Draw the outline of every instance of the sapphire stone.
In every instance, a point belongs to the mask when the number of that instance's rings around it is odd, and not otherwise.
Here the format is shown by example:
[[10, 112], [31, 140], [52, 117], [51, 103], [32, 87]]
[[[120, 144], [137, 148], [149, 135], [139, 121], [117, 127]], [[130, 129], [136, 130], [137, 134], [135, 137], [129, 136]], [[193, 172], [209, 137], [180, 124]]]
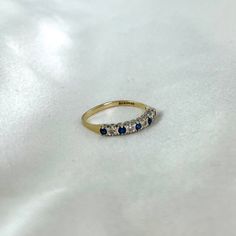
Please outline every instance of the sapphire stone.
[[107, 134], [107, 130], [105, 128], [101, 128], [100, 131], [100, 132], [102, 135], [106, 135]]
[[148, 124], [150, 125], [152, 122], [152, 118], [148, 118]]
[[139, 123], [137, 124], [136, 125], [136, 130], [137, 130], [141, 129], [142, 125]]
[[124, 127], [119, 127], [118, 131], [121, 135], [126, 133], [126, 128]]

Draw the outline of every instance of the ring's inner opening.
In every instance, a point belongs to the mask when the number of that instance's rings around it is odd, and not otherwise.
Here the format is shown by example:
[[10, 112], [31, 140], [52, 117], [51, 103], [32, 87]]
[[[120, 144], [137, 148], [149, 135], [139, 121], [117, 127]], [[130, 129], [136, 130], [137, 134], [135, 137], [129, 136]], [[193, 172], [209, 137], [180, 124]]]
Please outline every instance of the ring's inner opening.
[[113, 107], [99, 112], [91, 116], [88, 120], [91, 123], [97, 124], [101, 124], [105, 123], [105, 124], [122, 122], [134, 119], [144, 113], [144, 110], [136, 107], [122, 106], [118, 106], [120, 107]]

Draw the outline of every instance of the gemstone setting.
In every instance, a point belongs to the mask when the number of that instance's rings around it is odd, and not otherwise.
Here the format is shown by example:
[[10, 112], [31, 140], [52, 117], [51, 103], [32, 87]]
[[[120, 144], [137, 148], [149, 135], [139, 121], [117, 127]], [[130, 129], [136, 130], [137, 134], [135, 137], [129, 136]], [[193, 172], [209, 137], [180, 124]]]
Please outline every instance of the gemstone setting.
[[152, 122], [152, 118], [149, 117], [148, 119], [148, 123], [150, 126]]
[[122, 135], [126, 133], [126, 129], [123, 125], [123, 127], [119, 127], [118, 131], [120, 135], [121, 134]]
[[157, 112], [156, 109], [149, 107], [148, 107], [142, 115], [135, 119], [129, 121], [121, 122], [123, 123], [111, 124], [105, 124], [101, 125], [100, 129], [100, 133], [104, 136], [115, 136], [131, 134], [139, 131], [142, 130], [151, 125], [157, 116]]
[[106, 135], [107, 133], [107, 132], [106, 128], [100, 128], [100, 132], [102, 135]]
[[139, 124], [135, 124], [137, 125], [135, 126], [137, 131], [141, 129], [142, 127], [141, 123], [137, 123]]

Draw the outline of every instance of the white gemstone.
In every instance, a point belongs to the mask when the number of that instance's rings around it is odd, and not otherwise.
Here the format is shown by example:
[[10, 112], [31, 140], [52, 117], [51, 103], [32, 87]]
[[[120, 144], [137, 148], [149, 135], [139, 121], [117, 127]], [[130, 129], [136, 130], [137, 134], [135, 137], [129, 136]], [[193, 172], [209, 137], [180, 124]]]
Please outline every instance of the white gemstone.
[[146, 117], [144, 117], [141, 122], [142, 128], [144, 128], [148, 126], [148, 118]]
[[148, 109], [146, 113], [148, 117], [153, 118], [151, 119], [155, 118], [156, 114], [156, 110], [152, 108], [150, 109]]
[[118, 135], [117, 128], [115, 125], [108, 125], [107, 128], [108, 135], [111, 136]]
[[135, 124], [130, 123], [128, 127], [127, 125], [127, 129], [128, 133], [132, 133], [135, 132]]

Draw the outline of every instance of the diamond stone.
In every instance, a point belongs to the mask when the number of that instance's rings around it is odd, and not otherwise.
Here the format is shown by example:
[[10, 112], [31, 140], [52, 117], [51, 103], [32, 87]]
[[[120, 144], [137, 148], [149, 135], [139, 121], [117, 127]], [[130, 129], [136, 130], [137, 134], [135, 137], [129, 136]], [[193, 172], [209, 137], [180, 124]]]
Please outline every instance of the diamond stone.
[[117, 128], [115, 125], [111, 124], [112, 125], [108, 125], [107, 128], [108, 135], [111, 136], [118, 135]]
[[135, 132], [135, 123], [133, 123], [131, 122], [127, 127], [127, 129], [128, 133], [132, 133]]
[[147, 127], [148, 125], [148, 121], [146, 115], [141, 122], [143, 128]]

